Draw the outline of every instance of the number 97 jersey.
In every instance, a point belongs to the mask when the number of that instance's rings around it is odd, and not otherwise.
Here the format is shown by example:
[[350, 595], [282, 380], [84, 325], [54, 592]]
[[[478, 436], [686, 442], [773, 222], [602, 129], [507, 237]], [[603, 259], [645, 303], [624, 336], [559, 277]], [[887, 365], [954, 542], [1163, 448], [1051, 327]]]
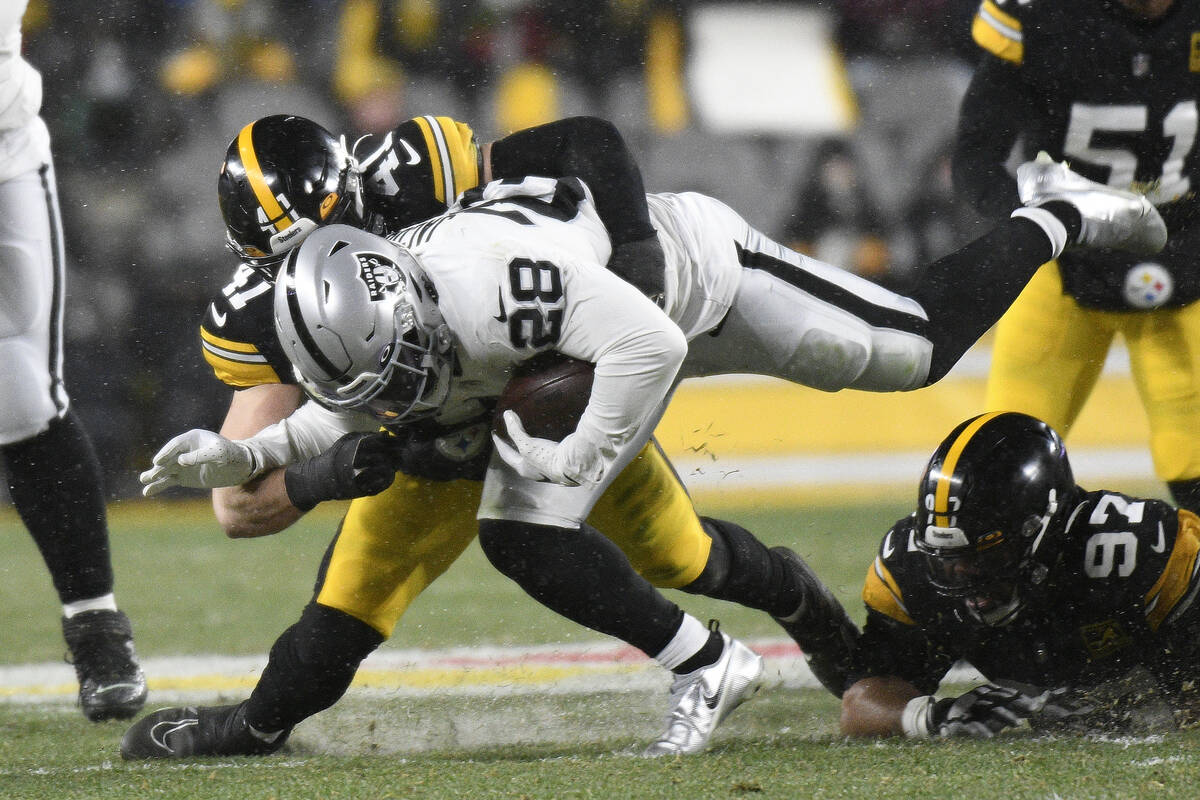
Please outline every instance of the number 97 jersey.
[[1060, 531], [1048, 530], [1040, 547], [1059, 550], [1051, 568], [1038, 585], [1022, 587], [1022, 610], [1004, 626], [989, 626], [967, 613], [963, 599], [939, 595], [930, 584], [923, 557], [913, 542], [915, 515], [901, 521], [887, 534], [868, 573], [862, 596], [869, 612], [860, 647], [859, 676], [898, 674], [928, 693], [934, 690], [947, 670], [959, 659], [966, 660], [991, 680], [1009, 679], [1042, 686], [1093, 685], [1141, 664], [1158, 675], [1193, 680], [1200, 677], [1199, 661], [1200, 609], [1195, 602], [1200, 583], [1200, 518], [1159, 501], [1097, 490], [1076, 496]]

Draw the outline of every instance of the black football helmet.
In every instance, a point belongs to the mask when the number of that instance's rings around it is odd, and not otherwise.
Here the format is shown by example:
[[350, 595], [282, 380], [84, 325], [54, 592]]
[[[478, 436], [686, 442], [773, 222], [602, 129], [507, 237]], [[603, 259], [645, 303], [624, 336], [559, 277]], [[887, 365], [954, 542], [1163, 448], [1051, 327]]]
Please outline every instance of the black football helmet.
[[915, 540], [916, 548], [925, 554], [930, 582], [940, 594], [963, 599], [971, 615], [988, 624], [1001, 626], [1016, 616], [1023, 602], [1022, 592], [1042, 583], [1058, 554], [1062, 519], [1076, 486], [1062, 439], [1047, 424], [1027, 415], [1009, 412], [996, 412], [978, 416], [959, 424], [934, 452], [921, 478]]
[[268, 116], [247, 124], [230, 143], [218, 179], [218, 200], [227, 230], [227, 246], [271, 280], [285, 254], [319, 226], [336, 222], [362, 225], [364, 214], [360, 175], [344, 141], [309, 119], [290, 115]]

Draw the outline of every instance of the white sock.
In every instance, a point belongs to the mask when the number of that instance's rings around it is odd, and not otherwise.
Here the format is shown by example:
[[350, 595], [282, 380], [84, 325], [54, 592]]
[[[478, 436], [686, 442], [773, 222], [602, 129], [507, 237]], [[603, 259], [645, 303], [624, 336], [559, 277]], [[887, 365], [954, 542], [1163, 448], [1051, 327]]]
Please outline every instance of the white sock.
[[105, 610], [116, 611], [117, 607], [114, 594], [110, 593], [95, 598], [68, 603], [63, 605], [63, 616], [68, 619], [80, 613], [98, 610]]
[[697, 619], [688, 614], [684, 614], [683, 621], [672, 639], [661, 652], [655, 655], [654, 659], [670, 671], [700, 651], [708, 642], [710, 632], [706, 626]]

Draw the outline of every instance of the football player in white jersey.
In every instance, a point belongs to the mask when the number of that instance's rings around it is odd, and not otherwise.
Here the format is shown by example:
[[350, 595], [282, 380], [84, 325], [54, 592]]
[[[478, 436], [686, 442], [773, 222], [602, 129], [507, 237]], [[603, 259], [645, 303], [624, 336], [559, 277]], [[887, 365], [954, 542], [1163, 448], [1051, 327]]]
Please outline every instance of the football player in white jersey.
[[603, 268], [609, 245], [582, 183], [531, 178], [525, 185], [497, 184], [464, 195], [460, 209], [403, 232], [393, 242], [343, 225], [319, 229], [286, 259], [275, 288], [276, 318], [282, 344], [305, 387], [323, 406], [310, 404], [282, 423], [240, 443], [209, 435], [202, 447], [168, 445], [143, 480], [156, 485], [233, 486], [266, 469], [318, 454], [348, 430], [404, 424], [430, 415], [447, 422], [473, 413], [499, 392], [516, 365], [550, 349], [596, 364], [591, 400], [575, 431], [558, 443], [529, 437], [513, 415], [505, 418], [511, 444], [497, 438], [479, 512], [481, 545], [495, 566], [556, 612], [596, 630], [618, 636], [668, 665], [698, 639], [695, 623], [633, 572], [619, 552], [582, 522], [597, 495], [646, 440], [678, 375], [755, 371], [834, 389], [846, 386], [883, 391], [915, 388], [939, 378], [999, 313], [1036, 267], [1070, 243], [1154, 250], [1166, 238], [1161, 221], [1143, 199], [1081, 181], [1060, 165], [1030, 164], [1023, 173], [1037, 188], [1030, 206], [942, 265], [932, 274], [943, 279], [966, 261], [996, 261], [1014, 280], [982, 298], [965, 289], [970, 309], [936, 306], [927, 297], [953, 298], [960, 289], [942, 284], [906, 299], [787, 250], [765, 238], [720, 202], [693, 194], [653, 196], [652, 215], [668, 258], [664, 311]]
[[0, 3], [0, 275], [5, 289], [0, 294], [0, 362], [4, 365], [0, 387], [0, 445], [12, 502], [41, 552], [62, 605], [63, 631], [80, 684], [79, 699], [83, 713], [92, 721], [133, 716], [145, 702], [146, 685], [134, 652], [130, 620], [116, 605], [100, 467], [87, 432], [69, 404], [62, 373], [63, 347], [64, 251], [49, 133], [41, 117], [42, 76], [21, 55], [21, 26], [26, 0]]

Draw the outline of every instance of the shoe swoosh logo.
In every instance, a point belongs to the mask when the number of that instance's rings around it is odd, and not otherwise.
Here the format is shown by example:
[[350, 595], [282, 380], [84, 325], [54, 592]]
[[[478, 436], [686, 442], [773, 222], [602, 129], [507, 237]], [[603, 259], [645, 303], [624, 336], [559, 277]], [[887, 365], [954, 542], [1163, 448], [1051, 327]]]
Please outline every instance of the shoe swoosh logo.
[[1156, 543], [1151, 546], [1151, 550], [1156, 553], [1163, 553], [1165, 550], [1165, 539], [1163, 526], [1161, 522], [1158, 525], [1158, 535]]
[[719, 684], [715, 690], [711, 695], [707, 693], [703, 695], [703, 700], [707, 708], [711, 711], [716, 710], [725, 692], [730, 676], [730, 670], [726, 669]]
[[499, 322], [506, 322], [508, 318], [505, 307], [503, 295], [501, 290], [498, 286], [497, 292], [499, 307], [499, 314], [492, 317]]
[[414, 165], [420, 163], [420, 154], [404, 139], [400, 137], [399, 142], [408, 154], [409, 158], [405, 163], [407, 165]]
[[198, 725], [198, 718], [186, 718], [181, 720], [174, 720], [159, 722], [151, 728], [150, 737], [154, 744], [167, 752], [176, 752], [166, 742], [167, 737], [175, 733]]
[[133, 682], [127, 682], [125, 683], [117, 683], [104, 686], [95, 690], [94, 694], [99, 695], [108, 692], [120, 689], [136, 688], [138, 684]]
[[214, 304], [210, 304], [210, 308], [211, 314], [218, 327], [222, 327], [226, 324], [227, 314], [225, 313], [219, 312]]

